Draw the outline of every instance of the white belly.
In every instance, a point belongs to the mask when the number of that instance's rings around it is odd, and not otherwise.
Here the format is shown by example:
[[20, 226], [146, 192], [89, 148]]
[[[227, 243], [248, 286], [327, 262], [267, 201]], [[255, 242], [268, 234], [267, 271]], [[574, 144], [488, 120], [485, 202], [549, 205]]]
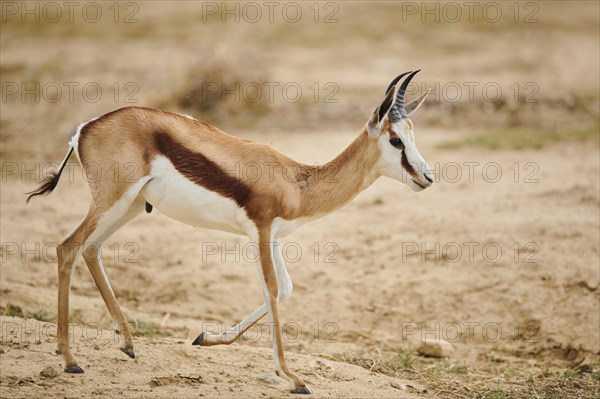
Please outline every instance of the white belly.
[[283, 237], [288, 235], [297, 230], [300, 226], [313, 220], [318, 218], [318, 216], [313, 217], [303, 217], [292, 220], [288, 220], [281, 218], [277, 217], [273, 222], [272, 227], [275, 237]]
[[208, 190], [197, 185], [178, 172], [170, 161], [165, 156], [159, 156], [153, 160], [150, 174], [153, 178], [142, 188], [142, 194], [146, 201], [166, 215], [171, 218], [190, 225], [236, 233], [245, 234], [243, 224], [247, 223], [248, 219], [244, 210], [238, 206], [236, 202], [213, 191]]

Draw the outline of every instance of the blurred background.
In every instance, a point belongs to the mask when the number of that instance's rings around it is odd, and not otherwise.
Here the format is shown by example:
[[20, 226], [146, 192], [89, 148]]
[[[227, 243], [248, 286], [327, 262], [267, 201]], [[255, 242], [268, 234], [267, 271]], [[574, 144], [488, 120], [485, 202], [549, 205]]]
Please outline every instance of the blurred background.
[[[73, 157], [68, 175], [53, 194], [25, 206], [23, 193], [34, 188], [49, 167], [63, 158], [70, 136], [77, 124], [124, 106], [143, 106], [190, 114], [231, 134], [270, 144], [303, 163], [326, 162], [342, 150], [357, 134], [382, 99], [388, 83], [402, 71], [421, 69], [409, 87], [408, 100], [431, 88], [425, 104], [412, 119], [419, 148], [435, 171], [437, 185], [417, 195], [398, 183], [383, 178], [339, 213], [308, 225], [288, 240], [305, 255], [287, 261], [296, 288], [293, 298], [282, 306], [282, 318], [296, 322], [306, 331], [334, 332], [335, 342], [314, 339], [314, 333], [286, 345], [289, 351], [354, 364], [382, 374], [416, 380], [438, 397], [545, 397], [595, 397], [600, 385], [599, 195], [600, 7], [596, 1], [430, 2], [325, 1], [321, 2], [231, 2], [165, 1], [71, 2], [2, 1], [0, 12], [0, 127], [2, 252], [0, 308], [5, 316], [54, 321], [56, 287], [53, 245], [68, 233], [85, 214], [90, 196]], [[110, 239], [103, 259], [117, 296], [141, 336], [194, 339], [207, 321], [232, 326], [262, 301], [251, 260], [229, 256], [225, 250], [246, 242], [230, 234], [193, 229], [155, 214], [141, 216]], [[73, 286], [71, 322], [110, 324], [110, 318], [84, 265], [79, 265]], [[426, 330], [443, 339], [447, 323], [457, 323], [465, 333], [477, 322], [474, 334], [453, 339], [454, 355], [441, 359], [422, 356], [417, 350]], [[493, 322], [504, 333], [496, 341], [481, 327]], [[499, 260], [479, 249], [490, 243], [502, 249]], [[265, 339], [240, 342], [242, 346], [270, 347]], [[478, 245], [473, 257], [466, 256], [472, 242]], [[207, 243], [218, 251], [207, 258]]]
[[420, 126], [440, 126], [450, 130], [448, 139], [452, 139], [459, 128], [511, 137], [515, 129], [533, 141], [530, 145], [541, 146], [548, 140], [594, 135], [598, 127], [598, 10], [595, 2], [517, 2], [513, 4], [442, 2], [330, 2], [310, 3], [176, 2], [82, 3], [74, 7], [31, 2], [5, 2], [2, 12], [2, 159], [54, 159], [62, 153], [64, 141], [76, 123], [127, 105], [154, 106], [176, 111], [184, 111], [229, 130], [313, 131], [317, 127], [357, 129], [376, 105], [390, 80], [401, 72], [422, 68], [411, 88], [411, 94], [418, 94], [427, 87], [433, 89], [420, 117]]

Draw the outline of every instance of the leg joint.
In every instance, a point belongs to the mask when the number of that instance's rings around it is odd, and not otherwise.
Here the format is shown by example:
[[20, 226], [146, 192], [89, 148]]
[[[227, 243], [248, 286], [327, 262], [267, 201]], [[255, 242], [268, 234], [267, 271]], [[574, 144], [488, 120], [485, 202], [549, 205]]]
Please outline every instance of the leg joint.
[[279, 288], [279, 300], [282, 301], [286, 300], [290, 298], [292, 294], [293, 288], [290, 281], [289, 285], [286, 284], [280, 287]]

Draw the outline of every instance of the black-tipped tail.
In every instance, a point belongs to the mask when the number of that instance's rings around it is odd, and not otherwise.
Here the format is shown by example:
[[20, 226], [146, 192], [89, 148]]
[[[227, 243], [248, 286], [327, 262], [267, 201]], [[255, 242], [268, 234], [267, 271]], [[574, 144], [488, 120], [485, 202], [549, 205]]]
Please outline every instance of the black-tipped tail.
[[42, 181], [41, 185], [34, 190], [25, 194], [28, 194], [26, 201], [27, 204], [33, 196], [46, 195], [50, 193], [54, 190], [58, 183], [61, 174], [67, 162], [73, 151], [73, 147], [71, 147], [68, 153], [57, 171], [53, 172]]

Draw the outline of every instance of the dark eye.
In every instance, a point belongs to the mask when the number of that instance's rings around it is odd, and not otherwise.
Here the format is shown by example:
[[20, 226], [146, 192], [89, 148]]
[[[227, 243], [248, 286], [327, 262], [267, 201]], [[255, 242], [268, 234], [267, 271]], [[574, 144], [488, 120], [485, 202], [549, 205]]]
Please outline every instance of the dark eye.
[[390, 144], [395, 147], [399, 149], [404, 149], [404, 146], [400, 138], [398, 137], [394, 137], [390, 139]]

